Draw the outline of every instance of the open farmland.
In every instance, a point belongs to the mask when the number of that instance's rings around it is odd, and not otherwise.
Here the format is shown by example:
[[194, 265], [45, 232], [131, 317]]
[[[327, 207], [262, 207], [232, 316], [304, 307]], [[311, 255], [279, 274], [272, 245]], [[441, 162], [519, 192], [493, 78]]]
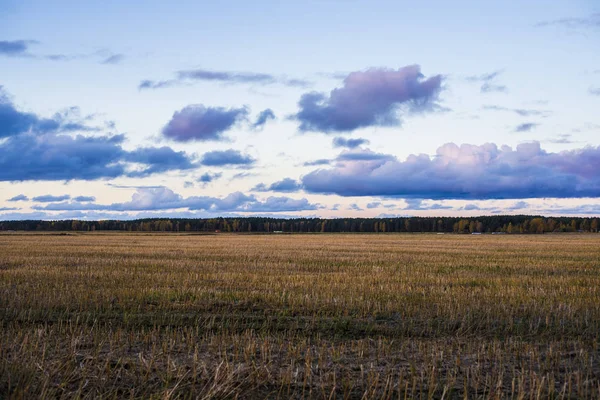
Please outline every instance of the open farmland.
[[285, 235], [81, 234], [12, 234], [0, 234], [0, 398], [64, 397], [113, 398], [450, 398], [600, 398], [600, 234], [530, 235], [336, 234]]

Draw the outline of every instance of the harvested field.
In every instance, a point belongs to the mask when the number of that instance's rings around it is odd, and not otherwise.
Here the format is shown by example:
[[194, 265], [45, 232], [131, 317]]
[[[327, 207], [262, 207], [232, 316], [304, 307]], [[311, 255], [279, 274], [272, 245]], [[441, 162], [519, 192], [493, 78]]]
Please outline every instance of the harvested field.
[[318, 398], [535, 398], [600, 398], [600, 234], [516, 235], [350, 234], [262, 235], [223, 234], [211, 235], [108, 233], [60, 234], [0, 234], [0, 398]]

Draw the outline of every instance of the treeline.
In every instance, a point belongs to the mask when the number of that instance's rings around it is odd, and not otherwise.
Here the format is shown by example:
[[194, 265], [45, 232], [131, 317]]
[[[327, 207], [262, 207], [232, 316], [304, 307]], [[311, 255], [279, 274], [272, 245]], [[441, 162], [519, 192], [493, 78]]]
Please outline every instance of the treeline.
[[569, 218], [565, 217], [549, 218], [534, 216], [516, 215], [518, 216], [485, 216], [474, 218], [432, 217], [380, 218], [352, 218], [330, 219], [309, 218], [285, 219], [252, 217], [246, 218], [176, 219], [143, 219], [127, 221], [110, 220], [96, 221], [65, 220], [59, 221], [0, 221], [0, 230], [41, 231], [120, 231], [143, 232], [256, 232], [260, 233], [277, 232], [291, 233], [326, 232], [368, 232], [372, 233], [389, 232], [477, 233], [537, 233], [562, 232], [598, 232], [599, 218]]

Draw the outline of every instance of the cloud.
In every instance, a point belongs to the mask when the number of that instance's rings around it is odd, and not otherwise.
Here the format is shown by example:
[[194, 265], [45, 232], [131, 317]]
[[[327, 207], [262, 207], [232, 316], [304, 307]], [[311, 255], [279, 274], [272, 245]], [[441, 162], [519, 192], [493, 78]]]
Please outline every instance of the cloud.
[[365, 145], [371, 143], [366, 139], [360, 138], [352, 139], [348, 139], [341, 137], [337, 137], [333, 139], [333, 147], [336, 148], [344, 147], [346, 148], [353, 149], [358, 147], [362, 145]]
[[23, 134], [18, 136], [13, 136], [0, 145], [0, 181], [51, 180], [91, 179], [119, 177], [126, 174], [124, 166], [119, 163], [127, 153], [122, 149], [121, 144], [125, 138], [121, 135], [110, 137], [92, 137], [60, 135], [51, 134], [38, 136], [33, 134]]
[[0, 140], [0, 169], [0, 181], [53, 180], [65, 180], [80, 179], [91, 180], [124, 176], [146, 176], [154, 173], [175, 170], [191, 169], [197, 166], [185, 152], [176, 152], [168, 147], [154, 148], [150, 147], [127, 151], [122, 146], [125, 140], [125, 135], [97, 135], [93, 136], [71, 135], [75, 131], [91, 132], [100, 130], [85, 124], [92, 116], [80, 118], [77, 106], [55, 114], [50, 118], [43, 118], [35, 114], [18, 110], [0, 86]]
[[600, 96], [600, 87], [593, 87], [589, 89], [589, 93], [592, 95], [596, 96]]
[[316, 166], [329, 165], [331, 162], [331, 160], [327, 159], [316, 159], [318, 160], [308, 161], [303, 163], [303, 166]]
[[230, 129], [239, 121], [247, 118], [248, 114], [248, 108], [232, 108], [228, 109], [220, 107], [207, 107], [201, 105], [190, 105], [174, 113], [172, 118], [162, 130], [163, 136], [180, 142], [197, 141], [221, 141], [226, 139], [223, 135], [224, 132]]
[[294, 199], [287, 197], [270, 197], [261, 202], [250, 203], [244, 211], [249, 212], [270, 212], [293, 211], [315, 210], [319, 208], [318, 205], [310, 203], [306, 198], [298, 199]]
[[197, 180], [200, 182], [206, 184], [218, 179], [222, 176], [222, 173], [212, 173], [206, 172]]
[[446, 206], [438, 203], [428, 204], [430, 205], [423, 204], [423, 199], [410, 198], [408, 199], [404, 199], [406, 205], [402, 210], [433, 210], [452, 209], [452, 206]]
[[254, 129], [258, 129], [263, 127], [269, 120], [273, 120], [277, 118], [276, 117], [274, 113], [271, 109], [264, 109], [258, 116], [256, 120], [252, 125], [253, 130]]
[[29, 44], [33, 44], [37, 42], [29, 40], [16, 40], [14, 41], [0, 41], [0, 55], [9, 56], [13, 57], [16, 56], [26, 56], [28, 55], [27, 51], [29, 47]]
[[145, 165], [144, 169], [135, 172], [131, 172], [129, 176], [146, 176], [155, 173], [159, 173], [174, 170], [186, 170], [195, 168], [197, 166], [184, 151], [178, 152], [167, 146], [164, 146], [159, 148], [151, 147], [139, 148], [126, 153], [123, 158], [126, 161]]
[[92, 202], [96, 201], [96, 197], [92, 196], [78, 196], [73, 198], [73, 200], [77, 202]]
[[529, 203], [528, 203], [524, 201], [519, 201], [510, 206], [506, 207], [506, 210], [512, 211], [526, 209], [530, 207]]
[[552, 112], [546, 111], [533, 109], [513, 108], [509, 108], [501, 106], [493, 105], [484, 105], [483, 108], [484, 110], [497, 111], [512, 112], [524, 117], [535, 116], [541, 116], [545, 117], [549, 116]]
[[470, 82], [487, 82], [493, 80], [498, 77], [498, 76], [504, 72], [504, 70], [497, 70], [489, 73], [485, 73], [477, 75], [471, 75], [466, 77], [466, 80]]
[[572, 135], [568, 134], [560, 134], [562, 135], [558, 135], [556, 138], [550, 139], [549, 138], [548, 142], [556, 144], [570, 144], [575, 142], [572, 140], [571, 139]]
[[227, 83], [246, 84], [258, 84], [263, 85], [280, 84], [285, 86], [298, 87], [305, 87], [310, 85], [311, 83], [305, 80], [299, 79], [290, 79], [286, 77], [278, 77], [274, 75], [266, 73], [242, 72], [222, 71], [218, 71], [199, 69], [193, 70], [185, 70], [177, 72], [177, 76], [179, 80], [212, 81]]
[[[176, 152], [168, 148], [149, 148], [127, 151], [122, 148], [122, 144], [125, 139], [123, 135], [91, 137], [49, 134], [43, 135], [24, 134], [12, 137], [0, 144], [0, 181], [53, 180], [71, 180], [75, 179], [92, 180], [125, 176], [141, 177], [160, 172], [195, 168], [196, 164], [184, 152]], [[129, 163], [141, 163], [141, 169], [130, 170]], [[173, 157], [162, 157], [162, 155], [170, 155]]]
[[243, 165], [248, 166], [254, 164], [256, 160], [249, 155], [243, 154], [239, 151], [231, 149], [223, 151], [213, 151], [205, 153], [202, 157], [200, 161], [202, 165], [209, 166], [220, 166], [239, 165]]
[[208, 196], [191, 196], [186, 198], [165, 187], [140, 188], [133, 195], [130, 202], [106, 204], [71, 202], [52, 203], [44, 206], [34, 206], [33, 209], [39, 211], [117, 211], [121, 212], [132, 211], [141, 211], [186, 209], [192, 211], [209, 211], [213, 213], [234, 212], [270, 212], [316, 210], [320, 206], [311, 203], [306, 199], [294, 199], [286, 197], [270, 197], [265, 200], [260, 200], [253, 196], [249, 196], [237, 191], [221, 198]]
[[29, 132], [34, 132], [41, 134], [56, 132], [67, 132], [86, 131], [84, 132], [98, 131], [98, 128], [89, 126], [85, 124], [87, 118], [81, 119], [79, 116], [79, 109], [75, 106], [54, 114], [51, 118], [44, 118], [32, 113], [18, 110], [2, 87], [0, 85], [0, 139], [17, 135]]
[[507, 86], [503, 85], [498, 85], [490, 83], [485, 83], [481, 86], [480, 90], [482, 93], [499, 92], [507, 92]]
[[302, 189], [301, 184], [297, 181], [293, 179], [289, 178], [284, 179], [273, 183], [269, 185], [266, 185], [262, 182], [250, 190], [255, 191], [264, 192], [268, 191], [285, 192], [296, 192]]
[[27, 195], [21, 194], [18, 195], [13, 197], [7, 200], [7, 201], [12, 202], [23, 201], [27, 201], [30, 199], [26, 196]]
[[208, 81], [215, 81], [237, 83], [248, 83], [271, 84], [275, 82], [275, 79], [273, 75], [263, 73], [241, 72], [215, 71], [198, 69], [194, 70], [184, 70], [177, 73], [179, 79], [201, 80]]
[[149, 89], [154, 89], [165, 88], [175, 86], [178, 84], [178, 81], [174, 80], [157, 81], [147, 80], [142, 80], [138, 86], [139, 91], [140, 90]]
[[101, 61], [101, 64], [118, 64], [122, 62], [125, 58], [125, 55], [121, 54], [114, 54], [110, 56]]
[[333, 168], [316, 170], [302, 177], [304, 191], [315, 193], [337, 194], [343, 196], [380, 196], [428, 199], [513, 199], [555, 197], [559, 198], [600, 197], [600, 147], [589, 147], [556, 153], [544, 151], [538, 142], [519, 144], [514, 151], [511, 147], [487, 143], [481, 146], [466, 144], [459, 146], [451, 142], [439, 147], [434, 158], [424, 154], [411, 155], [404, 161], [400, 161], [391, 156], [386, 159], [338, 162]]
[[506, 92], [507, 88], [506, 86], [493, 83], [499, 75], [500, 75], [505, 71], [501, 70], [497, 70], [490, 73], [483, 73], [485, 74], [467, 76], [466, 79], [469, 82], [482, 82], [480, 89], [481, 93], [500, 92]]
[[194, 81], [201, 81], [218, 82], [228, 84], [238, 84], [269, 85], [278, 84], [291, 87], [306, 87], [311, 85], [311, 82], [301, 79], [292, 79], [285, 77], [281, 77], [266, 73], [245, 72], [219, 71], [200, 69], [194, 69], [192, 70], [184, 70], [176, 72], [176, 78], [174, 79], [160, 81], [144, 80], [138, 86], [139, 89], [154, 89], [163, 88], [188, 83]]
[[414, 112], [435, 109], [442, 82], [442, 75], [437, 75], [425, 80], [418, 65], [411, 65], [396, 70], [380, 68], [374, 68], [364, 71], [352, 72], [345, 78], [343, 87], [334, 89], [327, 95], [323, 93], [313, 92], [307, 93], [302, 96], [298, 104], [300, 109], [292, 118], [300, 122], [299, 131], [344, 132], [371, 126], [398, 126], [402, 123], [398, 114], [402, 106], [404, 112]]
[[356, 211], [364, 211], [358, 204], [354, 203], [353, 203], [348, 206], [347, 210]]
[[18, 111], [0, 85], [0, 139], [16, 135], [33, 130], [44, 132], [57, 131], [61, 124], [56, 120], [40, 118], [36, 114]]
[[54, 195], [41, 195], [43, 196], [39, 196], [32, 198], [32, 201], [39, 202], [49, 203], [50, 202], [57, 202], [66, 200], [70, 199], [70, 196], [68, 195], [52, 196]]
[[600, 28], [600, 13], [594, 13], [589, 16], [585, 17], [577, 17], [554, 19], [556, 20], [543, 21], [536, 24], [536, 26], [540, 27], [553, 26], [561, 26], [569, 29], [586, 28]]
[[514, 130], [516, 132], [527, 132], [531, 131], [541, 124], [530, 122], [526, 123], [523, 123], [517, 126]]
[[389, 209], [393, 209], [398, 207], [394, 204], [384, 204], [380, 202], [371, 202], [366, 205], [367, 209], [371, 209], [383, 207]]
[[53, 54], [37, 54], [29, 52], [30, 45], [40, 44], [40, 42], [33, 40], [17, 40], [13, 41], [0, 41], [0, 56], [17, 57], [21, 57], [40, 60], [56, 61], [61, 62], [81, 59], [85, 59], [101, 57], [100, 64], [116, 64], [122, 61], [126, 57], [122, 54], [112, 54], [105, 49], [95, 51], [90, 53], [78, 54], [63, 54], [59, 53]]
[[580, 205], [568, 207], [556, 206], [547, 208], [540, 211], [547, 215], [581, 215], [600, 216], [600, 204], [584, 204]]
[[259, 175], [255, 173], [245, 172], [240, 172], [235, 174], [231, 177], [231, 180], [244, 179], [251, 177], [254, 177]]
[[357, 151], [345, 151], [339, 154], [336, 160], [339, 161], [383, 161], [395, 159], [395, 157], [387, 154], [379, 153], [374, 152], [368, 149]]

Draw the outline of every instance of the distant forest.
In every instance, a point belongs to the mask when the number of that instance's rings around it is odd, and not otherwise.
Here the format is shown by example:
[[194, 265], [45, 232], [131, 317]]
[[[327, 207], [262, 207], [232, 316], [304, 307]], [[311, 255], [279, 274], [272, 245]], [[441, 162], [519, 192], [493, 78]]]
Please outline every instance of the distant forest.
[[483, 216], [475, 218], [433, 217], [379, 218], [351, 218], [329, 219], [309, 218], [287, 219], [251, 217], [241, 218], [181, 219], [177, 218], [153, 219], [142, 219], [127, 221], [110, 220], [94, 221], [67, 220], [61, 221], [0, 221], [0, 231], [14, 230], [25, 231], [120, 231], [143, 232], [243, 232], [266, 233], [359, 232], [380, 233], [384, 232], [459, 233], [463, 234], [474, 233], [505, 233], [510, 234], [521, 233], [526, 234], [560, 232], [598, 232], [599, 218], [578, 218], [562, 217], [550, 218], [522, 215], [504, 216]]

